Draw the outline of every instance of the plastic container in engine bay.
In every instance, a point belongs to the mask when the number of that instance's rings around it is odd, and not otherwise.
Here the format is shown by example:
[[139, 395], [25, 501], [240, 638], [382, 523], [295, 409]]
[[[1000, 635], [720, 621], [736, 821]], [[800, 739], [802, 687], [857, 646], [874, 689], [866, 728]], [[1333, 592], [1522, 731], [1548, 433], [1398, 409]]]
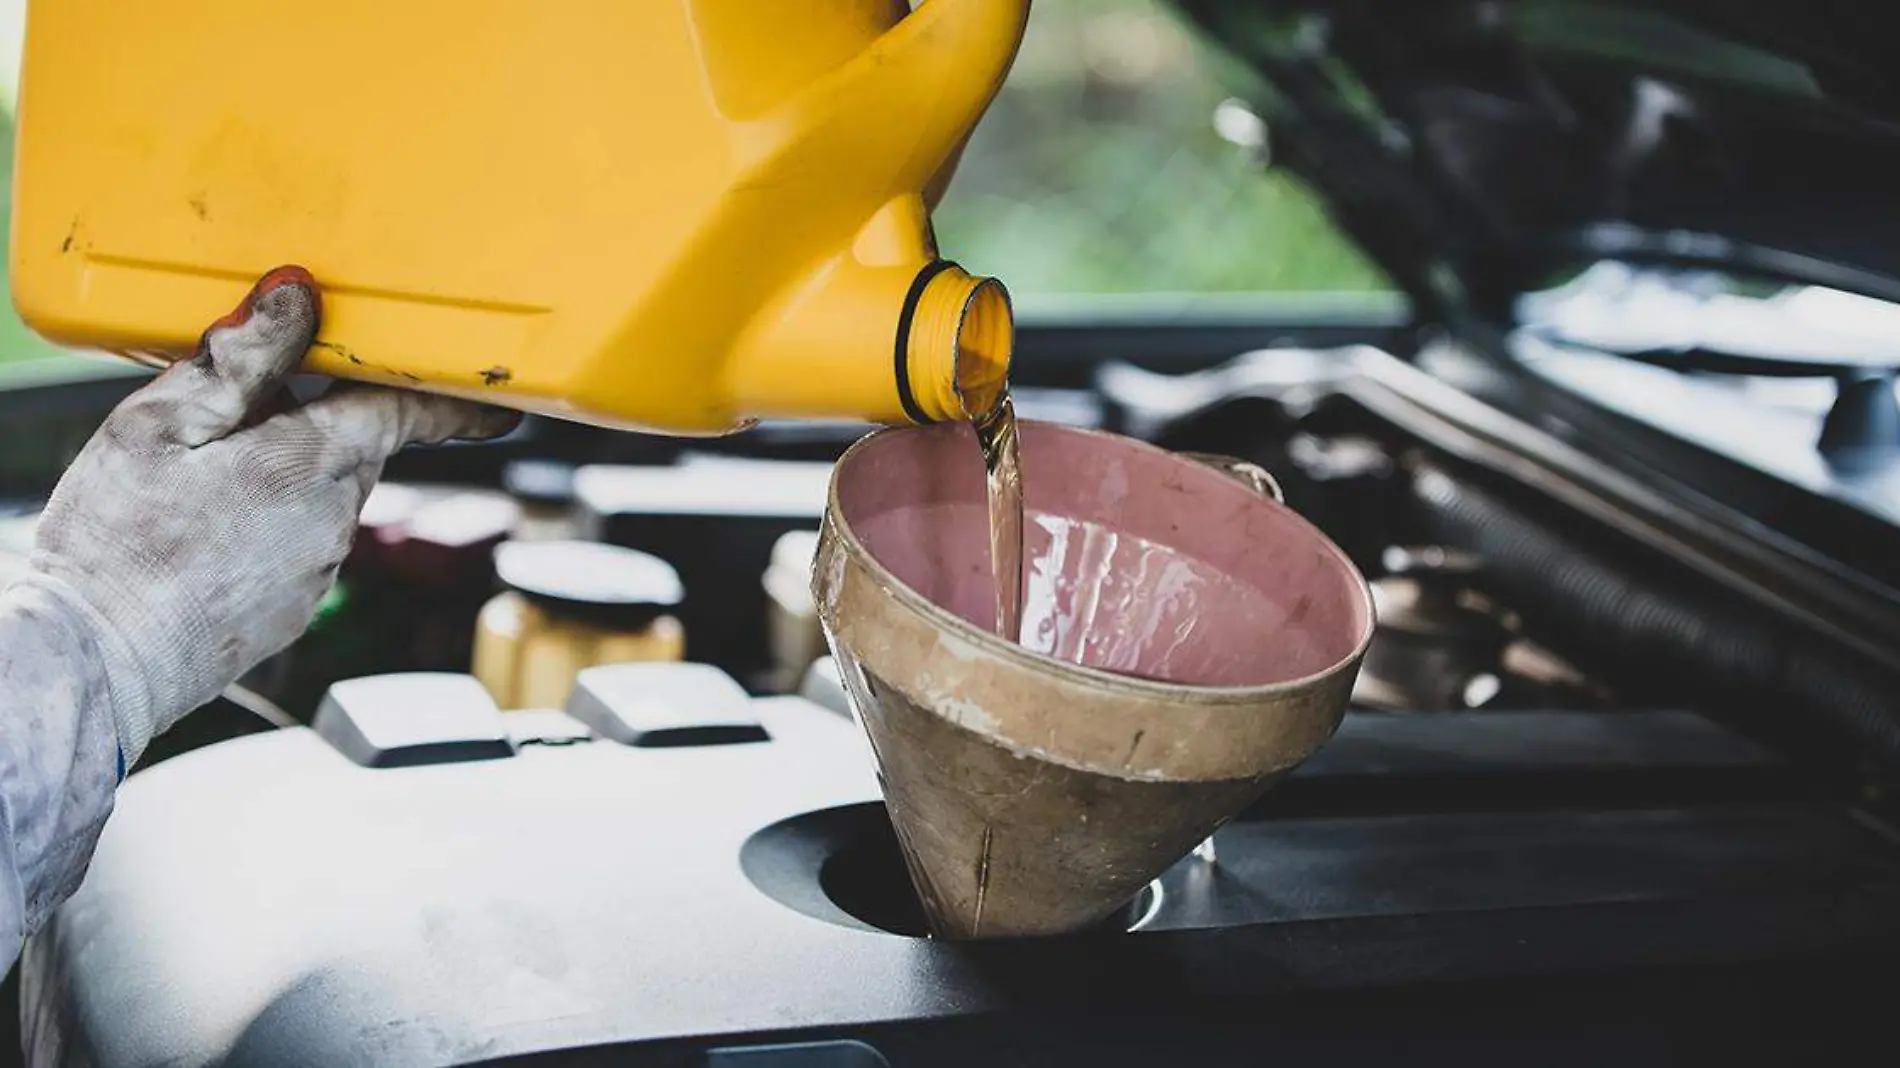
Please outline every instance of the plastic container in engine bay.
[[653, 555], [588, 541], [505, 542], [495, 553], [496, 576], [508, 588], [487, 603], [477, 618], [472, 671], [502, 709], [558, 708], [564, 703], [578, 673], [591, 666], [614, 663], [681, 660], [685, 647], [685, 629], [672, 613], [683, 601], [683, 589], [674, 568]]

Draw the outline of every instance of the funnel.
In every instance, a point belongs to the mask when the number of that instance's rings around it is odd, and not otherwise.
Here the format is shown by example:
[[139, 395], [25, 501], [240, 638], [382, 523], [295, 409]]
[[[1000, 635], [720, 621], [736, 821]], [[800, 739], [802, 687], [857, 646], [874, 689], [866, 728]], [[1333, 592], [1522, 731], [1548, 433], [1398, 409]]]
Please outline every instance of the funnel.
[[1026, 513], [1023, 645], [992, 633], [995, 613], [983, 471], [975, 436], [963, 423], [878, 431], [850, 448], [835, 468], [813, 580], [820, 620], [875, 757], [889, 815], [934, 935], [958, 939], [1036, 936], [1083, 930], [1099, 923], [1321, 745], [1336, 730], [1373, 629], [1372, 601], [1363, 577], [1334, 543], [1279, 501], [1270, 483], [1115, 435], [1026, 421], [1019, 424]]

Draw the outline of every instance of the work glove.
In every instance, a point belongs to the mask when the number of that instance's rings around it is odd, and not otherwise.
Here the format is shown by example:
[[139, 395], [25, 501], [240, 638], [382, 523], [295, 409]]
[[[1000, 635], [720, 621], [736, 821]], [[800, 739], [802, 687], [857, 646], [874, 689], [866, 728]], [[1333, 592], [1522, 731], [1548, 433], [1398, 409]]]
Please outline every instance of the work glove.
[[71, 615], [102, 659], [123, 770], [134, 763], [152, 738], [302, 634], [345, 559], [365, 499], [389, 456], [410, 443], [493, 437], [511, 430], [520, 416], [463, 401], [386, 388], [345, 385], [298, 407], [285, 388], [319, 330], [320, 298], [316, 284], [302, 268], [284, 267], [263, 276], [239, 308], [207, 329], [193, 358], [177, 363], [112, 412], [62, 478], [41, 518], [31, 565], [15, 584], [36, 588]]

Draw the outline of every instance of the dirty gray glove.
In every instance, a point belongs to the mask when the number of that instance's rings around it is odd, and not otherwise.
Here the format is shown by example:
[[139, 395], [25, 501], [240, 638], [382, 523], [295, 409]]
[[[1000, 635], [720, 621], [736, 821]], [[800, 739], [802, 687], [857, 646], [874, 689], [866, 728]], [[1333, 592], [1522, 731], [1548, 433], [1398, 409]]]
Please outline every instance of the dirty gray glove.
[[520, 417], [463, 401], [384, 388], [344, 386], [300, 407], [290, 407], [285, 387], [316, 335], [320, 314], [319, 292], [307, 272], [291, 266], [266, 274], [239, 308], [206, 331], [195, 358], [179, 363], [121, 404], [66, 472], [43, 514], [30, 570], [15, 583], [63, 608], [98, 650], [124, 768], [135, 762], [151, 739], [303, 632], [345, 558], [364, 501], [390, 455], [410, 443], [489, 437], [508, 431]]

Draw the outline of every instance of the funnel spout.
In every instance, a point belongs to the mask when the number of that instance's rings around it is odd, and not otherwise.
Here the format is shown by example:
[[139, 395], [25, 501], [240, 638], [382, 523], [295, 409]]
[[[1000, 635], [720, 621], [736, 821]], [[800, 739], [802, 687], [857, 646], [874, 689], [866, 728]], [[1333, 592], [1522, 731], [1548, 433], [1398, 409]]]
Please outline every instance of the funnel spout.
[[999, 400], [1007, 379], [1013, 344], [1013, 315], [1006, 290], [994, 279], [975, 277], [944, 259], [912, 265], [869, 265], [848, 254], [829, 265], [778, 305], [767, 310], [741, 341], [732, 365], [734, 394], [745, 410], [764, 416], [855, 419], [884, 424], [918, 424], [962, 420], [988, 413]]

